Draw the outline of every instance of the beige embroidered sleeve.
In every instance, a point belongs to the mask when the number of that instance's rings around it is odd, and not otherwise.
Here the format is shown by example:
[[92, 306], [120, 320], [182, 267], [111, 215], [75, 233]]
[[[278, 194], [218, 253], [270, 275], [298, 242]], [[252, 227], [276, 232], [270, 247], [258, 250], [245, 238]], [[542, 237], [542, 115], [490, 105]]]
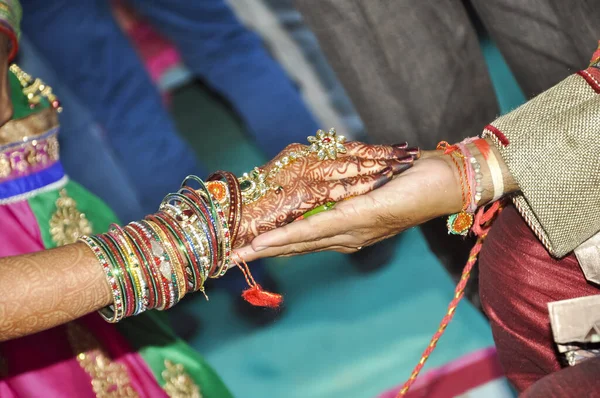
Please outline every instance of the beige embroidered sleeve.
[[498, 119], [485, 129], [484, 136], [494, 137], [502, 157], [519, 185], [521, 192], [514, 197], [514, 203], [531, 228], [553, 256], [561, 257], [567, 254], [600, 231], [600, 68], [592, 67], [571, 76], [512, 112]]

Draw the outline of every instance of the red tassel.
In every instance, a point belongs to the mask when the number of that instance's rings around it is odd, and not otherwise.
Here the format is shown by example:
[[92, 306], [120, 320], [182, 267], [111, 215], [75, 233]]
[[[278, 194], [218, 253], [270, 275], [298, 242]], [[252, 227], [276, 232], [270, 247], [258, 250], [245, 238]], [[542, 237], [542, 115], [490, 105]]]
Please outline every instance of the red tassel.
[[[241, 260], [243, 266], [238, 263], [234, 258], [233, 260], [244, 275], [249, 286], [242, 294], [242, 298], [249, 303], [255, 306], [273, 308], [277, 308], [282, 304], [283, 300], [282, 295], [263, 290], [261, 286], [255, 282], [248, 266], [244, 260]], [[238, 256], [238, 258], [242, 258]]]
[[257, 284], [257, 285], [251, 287], [243, 292], [242, 296], [246, 301], [255, 306], [274, 308], [278, 308], [283, 301], [282, 295], [262, 290], [261, 286]]

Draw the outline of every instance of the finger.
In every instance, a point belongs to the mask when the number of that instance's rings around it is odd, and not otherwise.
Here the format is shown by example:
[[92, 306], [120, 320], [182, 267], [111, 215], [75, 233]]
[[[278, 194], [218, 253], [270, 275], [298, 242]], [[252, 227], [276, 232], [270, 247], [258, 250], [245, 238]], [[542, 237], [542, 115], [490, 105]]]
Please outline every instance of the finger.
[[262, 168], [267, 171], [276, 166], [281, 167], [286, 165], [290, 163], [295, 156], [299, 154], [305, 150], [306, 146], [302, 144], [294, 143], [287, 146], [277, 155], [267, 163]]
[[235, 267], [235, 262], [240, 263], [243, 259], [243, 261], [248, 262], [256, 260], [260, 258], [265, 257], [264, 254], [261, 257], [261, 253], [257, 252], [253, 249], [251, 245], [249, 245], [236, 249], [232, 254], [232, 260], [233, 258], [232, 264], [229, 268]]
[[336, 251], [344, 253], [351, 253], [357, 251], [358, 247], [351, 247], [340, 244], [340, 237], [332, 237], [314, 241], [301, 242], [282, 246], [270, 247], [260, 251], [254, 251], [249, 258], [278, 257], [284, 256], [285, 257], [325, 251]]
[[[282, 245], [294, 242], [302, 242], [315, 240], [319, 238], [334, 236], [346, 232], [338, 229], [342, 226], [347, 226], [347, 224], [340, 224], [340, 211], [333, 210], [304, 220], [297, 221], [291, 224], [266, 233], [255, 238], [252, 244], [253, 250], [260, 251], [275, 244]], [[307, 208], [303, 212], [331, 201], [338, 202], [352, 196], [359, 196], [382, 186], [393, 179], [393, 173], [390, 167], [386, 167], [382, 172], [368, 176], [359, 176], [333, 181], [321, 181], [313, 183], [311, 187], [311, 194], [314, 199], [309, 199], [303, 203]]]
[[407, 155], [405, 148], [402, 143], [397, 146], [371, 145], [356, 141], [345, 143], [344, 145], [346, 149], [346, 156], [354, 156], [367, 159], [398, 159]]
[[386, 184], [393, 179], [394, 174], [392, 168], [388, 166], [380, 172], [372, 175], [363, 175], [341, 179], [333, 181], [323, 181], [315, 182], [314, 187], [314, 191], [323, 198], [317, 205], [332, 201], [337, 202], [341, 201], [349, 197], [357, 196], [365, 194]]
[[303, 242], [324, 239], [339, 235], [344, 233], [347, 226], [340, 222], [346, 217], [342, 212], [334, 208], [333, 210], [318, 214], [306, 219], [297, 221], [267, 232], [256, 237], [250, 244], [255, 252], [260, 252], [271, 247], [278, 247]]
[[412, 156], [408, 155], [400, 159], [384, 160], [386, 159], [364, 159], [351, 156], [336, 159], [335, 161], [323, 163], [323, 169], [321, 169], [321, 173], [317, 173], [314, 179], [335, 180], [363, 175], [370, 175], [380, 173], [387, 167], [391, 167], [393, 174], [398, 174], [412, 166], [413, 160]]

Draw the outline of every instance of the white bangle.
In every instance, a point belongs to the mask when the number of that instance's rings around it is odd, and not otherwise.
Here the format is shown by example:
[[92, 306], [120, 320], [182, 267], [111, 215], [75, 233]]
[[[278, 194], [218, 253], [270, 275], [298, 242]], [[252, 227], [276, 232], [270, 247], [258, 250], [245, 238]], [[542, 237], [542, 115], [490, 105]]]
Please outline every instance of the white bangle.
[[504, 195], [504, 184], [502, 172], [498, 161], [493, 151], [490, 151], [487, 161], [491, 176], [492, 180], [493, 188], [493, 196], [492, 203], [498, 200]]

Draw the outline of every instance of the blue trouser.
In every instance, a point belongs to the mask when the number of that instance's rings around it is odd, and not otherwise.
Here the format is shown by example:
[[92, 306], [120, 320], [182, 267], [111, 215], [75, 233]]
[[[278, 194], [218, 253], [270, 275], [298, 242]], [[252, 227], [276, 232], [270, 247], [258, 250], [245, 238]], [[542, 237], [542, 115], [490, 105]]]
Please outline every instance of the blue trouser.
[[127, 0], [145, 17], [177, 46], [186, 65], [194, 75], [201, 77], [214, 89], [227, 99], [243, 120], [261, 148], [267, 156], [272, 157], [279, 153], [287, 144], [306, 141], [306, 137], [318, 128], [315, 120], [303, 102], [298, 91], [279, 64], [270, 57], [258, 36], [248, 30], [242, 25], [226, 2], [222, 0]]
[[[133, 48], [113, 19], [109, 3], [105, 0], [72, 2], [64, 0], [23, 0], [24, 14], [22, 28], [56, 74], [57, 80], [66, 85], [89, 110], [93, 120], [99, 121], [115, 162], [123, 171], [124, 178], [112, 186], [121, 188], [124, 181], [136, 192], [143, 213], [153, 212], [165, 193], [174, 190], [185, 175], [192, 174], [206, 175], [196, 162], [194, 154], [179, 137], [173, 123], [162, 103], [162, 99]], [[132, 4], [179, 47], [189, 69], [228, 99], [244, 120], [264, 151], [272, 157], [289, 142], [301, 142], [318, 127], [294, 87], [281, 68], [269, 57], [256, 36], [244, 28], [222, 0], [157, 0], [151, 1], [133, 0]], [[111, 174], [100, 161], [94, 168], [104, 179]], [[81, 179], [82, 183], [101, 196], [103, 187], [93, 188], [89, 182], [93, 177]], [[128, 217], [117, 211], [125, 222], [140, 217], [136, 214]], [[254, 267], [255, 273], [262, 267]], [[83, 157], [75, 151], [74, 156]]]

